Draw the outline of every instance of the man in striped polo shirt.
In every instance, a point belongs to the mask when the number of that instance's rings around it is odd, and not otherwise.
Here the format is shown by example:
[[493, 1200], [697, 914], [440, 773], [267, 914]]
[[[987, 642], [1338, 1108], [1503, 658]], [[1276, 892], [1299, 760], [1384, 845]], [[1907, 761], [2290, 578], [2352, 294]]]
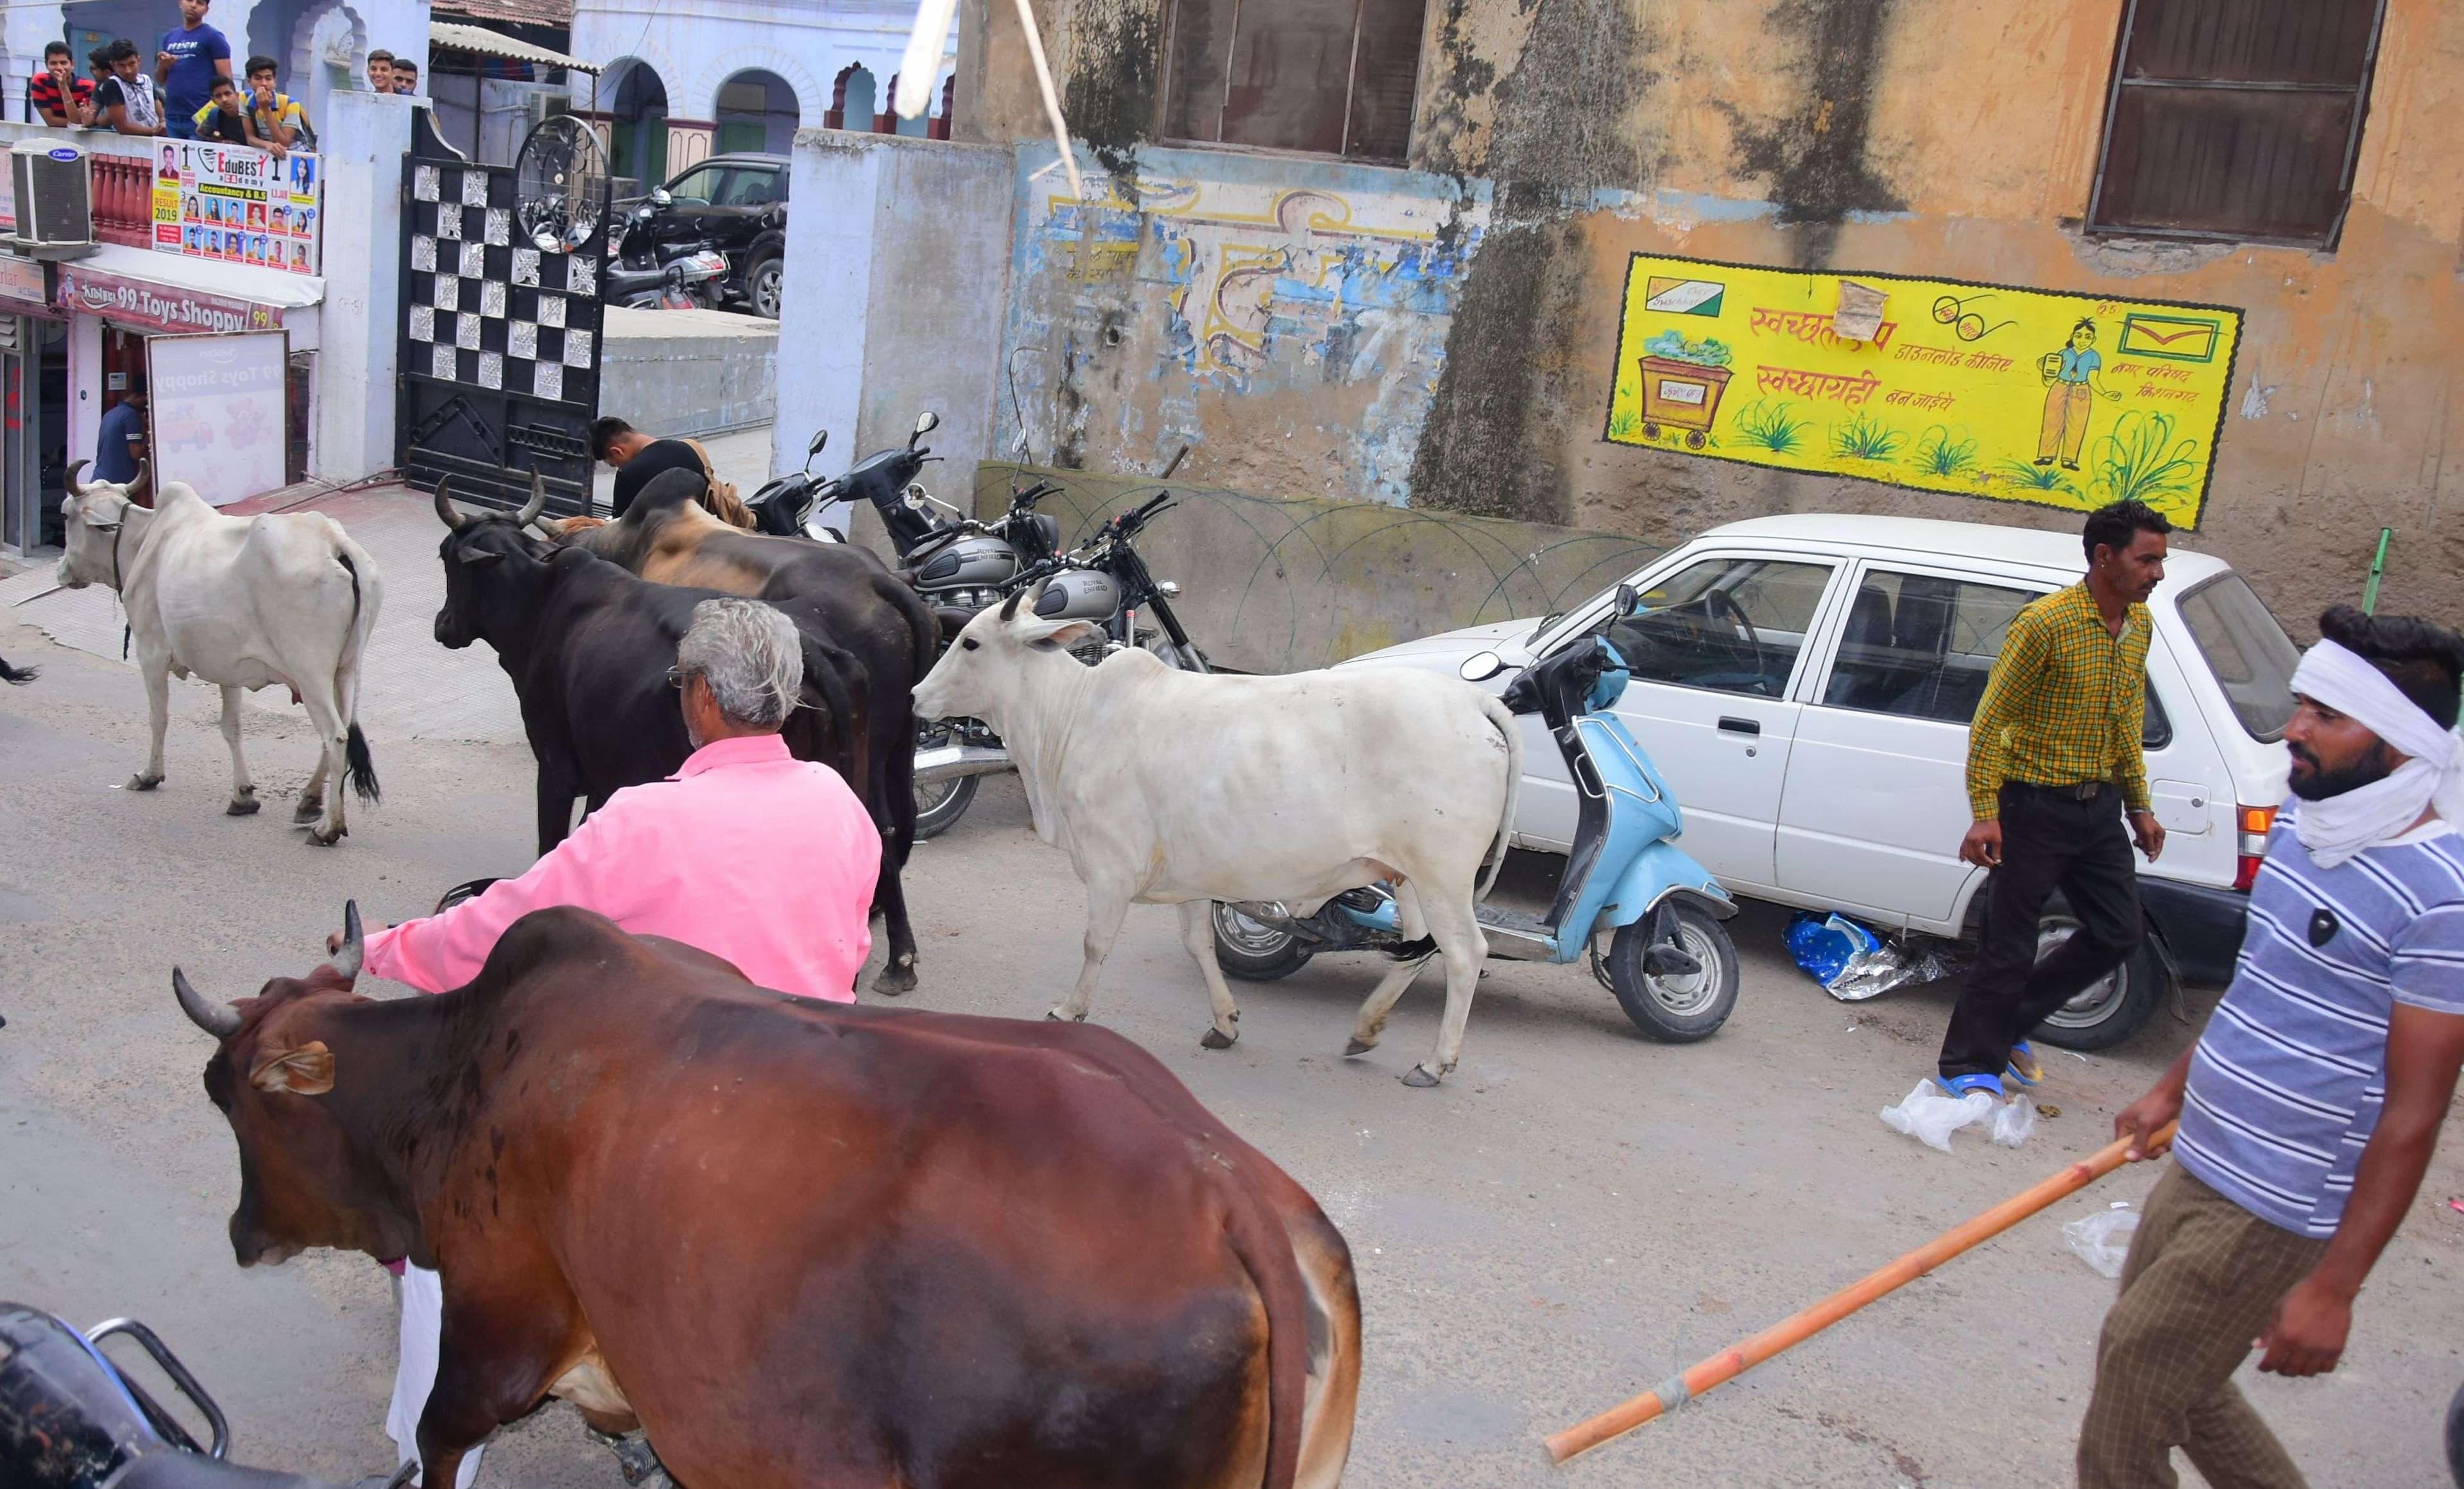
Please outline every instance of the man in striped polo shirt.
[[2136, 1160], [2163, 1152], [2158, 1131], [2178, 1116], [2175, 1160], [2151, 1192], [2100, 1342], [2096, 1383], [2077, 1455], [2081, 1489], [2174, 1486], [2170, 1449], [2180, 1445], [2214, 1489], [2285, 1489], [2305, 1479], [2230, 1378], [2255, 1345], [2263, 1370], [2302, 1377], [2333, 1370], [2345, 1346], [2354, 1298], [2415, 1196], [2464, 1063], [2464, 742], [2455, 734], [2464, 641], [2445, 626], [2336, 606], [2321, 618], [2321, 642], [2305, 655], [2292, 681], [2298, 708], [2286, 729], [2294, 800], [2280, 813], [2251, 897], [2247, 933], [2234, 979], [2195, 1046], [2115, 1123]]

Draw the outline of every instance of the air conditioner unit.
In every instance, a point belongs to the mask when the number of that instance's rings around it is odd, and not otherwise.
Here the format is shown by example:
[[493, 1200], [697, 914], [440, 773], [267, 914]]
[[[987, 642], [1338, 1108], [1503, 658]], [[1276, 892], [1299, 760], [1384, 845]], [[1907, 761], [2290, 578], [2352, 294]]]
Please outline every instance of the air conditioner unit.
[[40, 138], [17, 142], [11, 150], [11, 170], [17, 218], [14, 246], [19, 252], [37, 257], [59, 258], [80, 256], [96, 248], [92, 208], [92, 178], [86, 150], [72, 142]]

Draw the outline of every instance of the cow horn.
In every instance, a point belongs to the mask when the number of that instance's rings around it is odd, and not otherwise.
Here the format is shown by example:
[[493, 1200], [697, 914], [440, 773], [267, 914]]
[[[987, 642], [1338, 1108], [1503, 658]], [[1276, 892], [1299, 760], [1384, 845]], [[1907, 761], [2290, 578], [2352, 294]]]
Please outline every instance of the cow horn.
[[439, 516], [450, 529], [457, 531], [464, 526], [467, 519], [451, 505], [448, 493], [449, 479], [441, 476], [433, 494], [434, 507]]
[[539, 517], [543, 512], [547, 498], [542, 476], [535, 471], [533, 474], [532, 493], [528, 501], [519, 511], [517, 516], [517, 527], [527, 528]]
[[90, 463], [82, 458], [70, 464], [64, 474], [64, 486], [74, 495], [81, 497], [86, 493], [86, 488], [78, 481], [78, 473]]
[[142, 458], [130, 482], [126, 483], [125, 491], [134, 492], [145, 487], [149, 473], [149, 462]]
[[219, 1039], [227, 1039], [237, 1032], [242, 1022], [241, 1014], [227, 1005], [218, 1005], [208, 1000], [189, 984], [181, 970], [175, 966], [172, 979], [175, 996], [183, 1011], [202, 1029]]
[[354, 899], [348, 899], [345, 906], [343, 939], [341, 946], [330, 958], [329, 966], [346, 980], [355, 980], [362, 971], [364, 955], [363, 923]]

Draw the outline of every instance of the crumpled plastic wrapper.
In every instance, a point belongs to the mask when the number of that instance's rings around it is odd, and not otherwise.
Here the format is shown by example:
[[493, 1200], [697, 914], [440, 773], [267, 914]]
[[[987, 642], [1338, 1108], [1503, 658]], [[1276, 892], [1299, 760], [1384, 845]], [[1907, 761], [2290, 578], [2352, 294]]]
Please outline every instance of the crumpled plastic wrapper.
[[2064, 1224], [2062, 1231], [2069, 1248], [2100, 1275], [2109, 1280], [2119, 1280], [2141, 1215], [2125, 1201], [2117, 1201], [2108, 1208]]
[[1935, 1081], [1922, 1080], [1901, 1103], [1878, 1113], [1885, 1125], [1945, 1153], [1951, 1151], [1950, 1134], [1969, 1126], [1985, 1125], [1991, 1141], [2004, 1147], [2018, 1148], [2034, 1131], [2037, 1115], [2032, 1099], [2024, 1092], [2007, 1102], [1996, 1102], [1988, 1091], [1973, 1090], [1959, 1098], [1950, 1098]]

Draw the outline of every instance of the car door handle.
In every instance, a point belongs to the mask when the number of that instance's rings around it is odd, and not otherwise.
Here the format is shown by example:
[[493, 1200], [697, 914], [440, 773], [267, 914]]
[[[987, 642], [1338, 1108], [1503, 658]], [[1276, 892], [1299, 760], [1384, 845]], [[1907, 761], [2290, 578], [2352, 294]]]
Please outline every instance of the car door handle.
[[1757, 720], [1726, 715], [1719, 717], [1717, 728], [1722, 731], [1758, 736], [1761, 732], [1761, 726]]

